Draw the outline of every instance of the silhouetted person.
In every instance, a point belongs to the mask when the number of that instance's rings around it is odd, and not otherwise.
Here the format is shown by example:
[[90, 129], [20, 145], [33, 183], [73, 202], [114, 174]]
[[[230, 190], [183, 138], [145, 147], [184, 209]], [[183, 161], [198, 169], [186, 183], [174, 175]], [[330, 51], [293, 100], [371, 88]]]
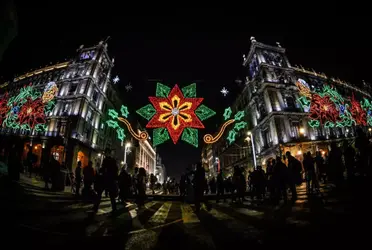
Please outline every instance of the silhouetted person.
[[222, 196], [225, 203], [226, 201], [226, 199], [224, 195], [225, 188], [225, 184], [223, 176], [223, 173], [221, 169], [219, 173], [218, 172], [217, 180], [217, 184], [216, 182], [217, 188], [217, 198], [216, 202], [218, 203], [221, 198]]
[[287, 151], [286, 154], [286, 156], [288, 160], [288, 177], [289, 184], [288, 182], [291, 191], [292, 197], [292, 201], [298, 200], [297, 199], [297, 194], [296, 185], [300, 185], [302, 182], [302, 178], [301, 174], [302, 168], [300, 161], [293, 157], [289, 151]]
[[77, 166], [75, 170], [75, 175], [76, 191], [76, 195], [79, 196], [80, 196], [80, 191], [82, 180], [82, 169], [81, 165], [82, 165], [81, 161], [78, 161], [77, 164]]
[[155, 187], [157, 180], [156, 176], [152, 173], [151, 172], [150, 179], [150, 188], [152, 192], [153, 196], [155, 193]]
[[[116, 212], [116, 198], [118, 194], [118, 189], [117, 185], [118, 177], [118, 168], [116, 160], [111, 156], [111, 152], [112, 153], [110, 149], [106, 149], [105, 152], [106, 157], [105, 158], [102, 163], [102, 167], [104, 183], [104, 189], [107, 190], [110, 198], [113, 213]], [[93, 210], [96, 212], [98, 211], [99, 205], [101, 201], [102, 196], [102, 192], [98, 192], [100, 193], [97, 193], [97, 201], [95, 202]]]
[[287, 203], [287, 186], [289, 183], [289, 179], [288, 170], [287, 166], [283, 163], [281, 157], [278, 156], [276, 159], [276, 163], [273, 169], [273, 184], [275, 188], [275, 201], [277, 204], [282, 196], [285, 203], [286, 201]]
[[210, 204], [204, 198], [204, 192], [206, 188], [205, 186], [206, 182], [205, 177], [205, 171], [201, 163], [198, 163], [194, 175], [194, 180], [193, 178], [194, 184], [194, 190], [195, 196], [194, 194], [195, 202], [195, 206], [196, 212], [199, 212], [201, 207], [201, 202], [204, 202], [208, 210], [212, 209], [211, 208]]
[[123, 167], [119, 175], [119, 197], [122, 202], [126, 202], [130, 196], [130, 192], [132, 184], [131, 177], [127, 172], [125, 167]]
[[212, 194], [216, 194], [216, 181], [214, 177], [210, 180], [209, 184], [210, 188]]
[[331, 180], [335, 182], [336, 186], [340, 185], [344, 177], [343, 176], [344, 168], [342, 160], [342, 153], [340, 149], [336, 144], [337, 143], [333, 142], [331, 144], [331, 150], [329, 154], [329, 176]]
[[316, 154], [315, 161], [317, 170], [318, 178], [319, 181], [323, 180], [323, 183], [327, 182], [326, 181], [326, 172], [324, 160], [322, 156], [320, 151], [317, 151]]
[[137, 199], [137, 203], [139, 207], [143, 207], [145, 202], [146, 196], [146, 170], [143, 168], [139, 168], [137, 178], [137, 188], [138, 192]]
[[30, 179], [32, 177], [33, 169], [33, 161], [34, 159], [32, 151], [32, 146], [29, 146], [29, 150], [27, 154], [26, 160], [27, 162], [27, 166], [29, 174]]
[[186, 174], [184, 173], [181, 175], [179, 188], [180, 192], [180, 196], [182, 200], [185, 197], [186, 193], [186, 189], [187, 185], [186, 180]]
[[316, 188], [318, 189], [316, 173], [315, 172], [314, 160], [312, 157], [310, 152], [307, 152], [304, 156], [303, 164], [305, 172], [306, 180], [307, 193], [312, 193], [314, 188]]
[[93, 162], [91, 161], [89, 161], [88, 166], [86, 166], [83, 170], [83, 177], [84, 185], [83, 192], [84, 196], [88, 197], [91, 193], [92, 183], [93, 185], [94, 179], [94, 175]]

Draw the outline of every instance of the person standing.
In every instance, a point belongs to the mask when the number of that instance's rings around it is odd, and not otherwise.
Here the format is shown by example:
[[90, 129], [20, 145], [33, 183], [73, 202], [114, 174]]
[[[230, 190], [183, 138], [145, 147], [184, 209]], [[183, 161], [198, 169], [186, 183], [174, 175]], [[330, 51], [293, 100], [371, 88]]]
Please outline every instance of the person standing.
[[[104, 151], [106, 156], [102, 163], [102, 168], [104, 184], [104, 188], [108, 193], [110, 198], [112, 209], [112, 213], [116, 212], [116, 198], [118, 194], [117, 182], [118, 180], [118, 171], [119, 171], [116, 160], [111, 156], [112, 152], [109, 148]], [[97, 192], [97, 199], [94, 205], [93, 209], [95, 213], [97, 212], [101, 201], [103, 189], [101, 192]]]
[[206, 182], [205, 173], [205, 169], [203, 168], [201, 163], [198, 163], [197, 166], [196, 170], [194, 174], [194, 180], [193, 178], [194, 183], [195, 203], [196, 212], [200, 212], [201, 204], [201, 202], [204, 202], [208, 210], [211, 210], [211, 206], [207, 200], [205, 199], [204, 194]]
[[94, 175], [93, 162], [91, 161], [89, 161], [88, 166], [86, 166], [83, 170], [84, 185], [83, 192], [83, 196], [88, 197], [91, 195], [91, 188], [94, 181]]
[[80, 196], [80, 191], [82, 179], [82, 174], [81, 161], [78, 161], [77, 166], [75, 170], [75, 175], [76, 191], [76, 195], [79, 196]]

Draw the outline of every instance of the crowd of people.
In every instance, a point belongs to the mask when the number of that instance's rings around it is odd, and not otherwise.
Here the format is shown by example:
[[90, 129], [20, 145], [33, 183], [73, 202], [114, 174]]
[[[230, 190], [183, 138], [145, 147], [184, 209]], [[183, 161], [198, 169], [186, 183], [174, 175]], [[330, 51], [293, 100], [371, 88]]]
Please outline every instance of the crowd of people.
[[[268, 198], [276, 204], [282, 199], [286, 202], [289, 191], [293, 202], [297, 199], [296, 187], [305, 181], [308, 194], [319, 192], [320, 182], [330, 181], [340, 187], [346, 179], [352, 181], [357, 176], [370, 176], [372, 165], [371, 143], [367, 135], [358, 129], [358, 137], [353, 141], [345, 140], [342, 148], [338, 147], [336, 143], [332, 143], [329, 152], [317, 151], [314, 156], [309, 152], [304, 153], [302, 157], [294, 157], [289, 151], [283, 155], [267, 161], [266, 171], [260, 166], [253, 170], [248, 172], [242, 167], [235, 166], [232, 175], [225, 177], [222, 170], [214, 177], [207, 179], [205, 171], [200, 162], [194, 170], [188, 170], [182, 175], [178, 183], [175, 178], [169, 178], [163, 183], [159, 183], [154, 174], [148, 175], [144, 168], [134, 168], [133, 174], [128, 172], [126, 166], [120, 168], [115, 158], [111, 155], [111, 151], [107, 149], [105, 153], [105, 158], [99, 168], [94, 169], [91, 160], [84, 168], [79, 161], [69, 180], [77, 197], [94, 202], [94, 212], [98, 210], [103, 193], [110, 198], [113, 211], [116, 211], [116, 203], [135, 199], [139, 207], [144, 206], [148, 189], [153, 195], [157, 192], [164, 195], [169, 194], [179, 195], [181, 200], [196, 203], [196, 211], [200, 211], [200, 202], [206, 202], [207, 208], [211, 208], [204, 194], [215, 194], [218, 202], [228, 197], [232, 198], [232, 202], [241, 203], [248, 194], [253, 199], [261, 200]], [[49, 182], [55, 190], [64, 185], [65, 179], [61, 179], [59, 174], [63, 166], [52, 157], [50, 163], [45, 165], [42, 172], [45, 183], [45, 188], [49, 188]], [[15, 176], [18, 169], [10, 166], [16, 166], [19, 162], [19, 154], [15, 150], [8, 155], [9, 176]], [[26, 165], [30, 169], [35, 160], [35, 156], [29, 153], [26, 159]]]

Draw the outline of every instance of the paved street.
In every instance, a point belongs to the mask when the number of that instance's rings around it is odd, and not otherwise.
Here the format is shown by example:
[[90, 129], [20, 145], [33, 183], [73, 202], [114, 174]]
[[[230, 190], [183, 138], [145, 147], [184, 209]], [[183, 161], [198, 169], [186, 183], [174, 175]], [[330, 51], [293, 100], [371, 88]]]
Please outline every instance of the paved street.
[[29, 244], [39, 244], [41, 238], [47, 242], [42, 246], [47, 246], [85, 243], [97, 247], [103, 245], [108, 242], [119, 245], [127, 249], [168, 249], [172, 248], [187, 249], [226, 249], [240, 246], [288, 244], [292, 241], [314, 247], [337, 243], [343, 245], [353, 240], [352, 236], [361, 238], [355, 241], [362, 244], [364, 238], [362, 229], [367, 221], [361, 221], [361, 214], [356, 214], [356, 204], [352, 204], [351, 194], [336, 195], [332, 190], [332, 185], [322, 186], [322, 194], [312, 197], [307, 197], [304, 186], [298, 187], [298, 201], [292, 206], [291, 204], [275, 206], [249, 199], [241, 205], [231, 204], [231, 200], [218, 204], [212, 201], [213, 209], [208, 212], [204, 210], [197, 215], [193, 212], [195, 206], [175, 201], [148, 201], [143, 209], [138, 210], [135, 204], [119, 205], [119, 214], [111, 216], [110, 202], [105, 198], [96, 217], [86, 212], [91, 209], [92, 205], [75, 201], [74, 197], [65, 193], [56, 193], [44, 191], [39, 187], [24, 183], [15, 191], [17, 195], [11, 193], [3, 194], [2, 200], [6, 201], [1, 209], [2, 220], [9, 229], [10, 234], [32, 236]]

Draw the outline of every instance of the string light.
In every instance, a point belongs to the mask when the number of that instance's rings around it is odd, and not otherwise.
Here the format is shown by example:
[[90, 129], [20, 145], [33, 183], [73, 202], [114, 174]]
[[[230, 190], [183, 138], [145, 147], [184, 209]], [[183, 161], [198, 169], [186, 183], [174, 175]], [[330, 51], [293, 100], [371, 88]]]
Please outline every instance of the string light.
[[49, 82], [46, 86], [43, 93], [42, 98], [43, 103], [46, 103], [52, 101], [57, 94], [58, 92], [58, 88], [55, 82]]
[[7, 105], [9, 96], [8, 93], [5, 93], [0, 99], [0, 126], [2, 125], [3, 121], [6, 117], [6, 116], [10, 109], [11, 108]]
[[225, 120], [225, 121], [229, 119], [231, 117], [232, 111], [230, 107], [229, 107], [227, 108], [226, 108], [223, 115]]
[[[195, 146], [195, 139], [189, 138], [198, 134], [192, 130], [187, 130], [183, 136], [183, 134], [186, 128], [192, 128], [196, 129], [201, 128], [205, 128], [201, 121], [214, 115], [214, 112], [205, 106], [199, 106], [203, 100], [203, 98], [196, 98], [196, 84], [194, 83], [185, 87], [181, 91], [177, 84], [172, 89], [160, 83], [157, 83], [156, 93], [156, 97], [148, 97], [153, 107], [145, 106], [136, 112], [147, 119], [152, 118], [145, 127], [150, 128], [162, 128], [167, 129], [168, 135], [172, 140], [175, 145], [180, 138]], [[156, 132], [154, 130], [154, 142], [156, 139], [156, 143], [162, 143], [167, 136], [161, 136]], [[164, 130], [155, 130], [160, 132], [164, 134]], [[153, 109], [155, 110], [155, 115], [154, 113]]]
[[227, 126], [235, 122], [233, 119], [226, 121], [221, 127], [218, 133], [214, 138], [213, 135], [209, 134], [204, 135], [203, 139], [205, 143], [210, 144], [217, 142], [220, 139], [224, 132]]
[[223, 95], [225, 98], [228, 94], [229, 92], [224, 86], [223, 89], [220, 91]]
[[[20, 89], [19, 93], [15, 96], [13, 96], [7, 101], [8, 112], [3, 122], [3, 126], [10, 128], [16, 129], [20, 128], [29, 131], [33, 129], [37, 131], [44, 131], [47, 129], [46, 122], [46, 115], [50, 113], [54, 109], [55, 105], [54, 98], [59, 90], [54, 82], [47, 83], [47, 85], [42, 94], [31, 86], [31, 84]], [[0, 104], [3, 106], [5, 104]], [[3, 115], [0, 116], [3, 118]]]
[[367, 116], [366, 112], [361, 106], [360, 102], [356, 101], [353, 93], [351, 100], [351, 105], [350, 112], [357, 125], [367, 126]]

